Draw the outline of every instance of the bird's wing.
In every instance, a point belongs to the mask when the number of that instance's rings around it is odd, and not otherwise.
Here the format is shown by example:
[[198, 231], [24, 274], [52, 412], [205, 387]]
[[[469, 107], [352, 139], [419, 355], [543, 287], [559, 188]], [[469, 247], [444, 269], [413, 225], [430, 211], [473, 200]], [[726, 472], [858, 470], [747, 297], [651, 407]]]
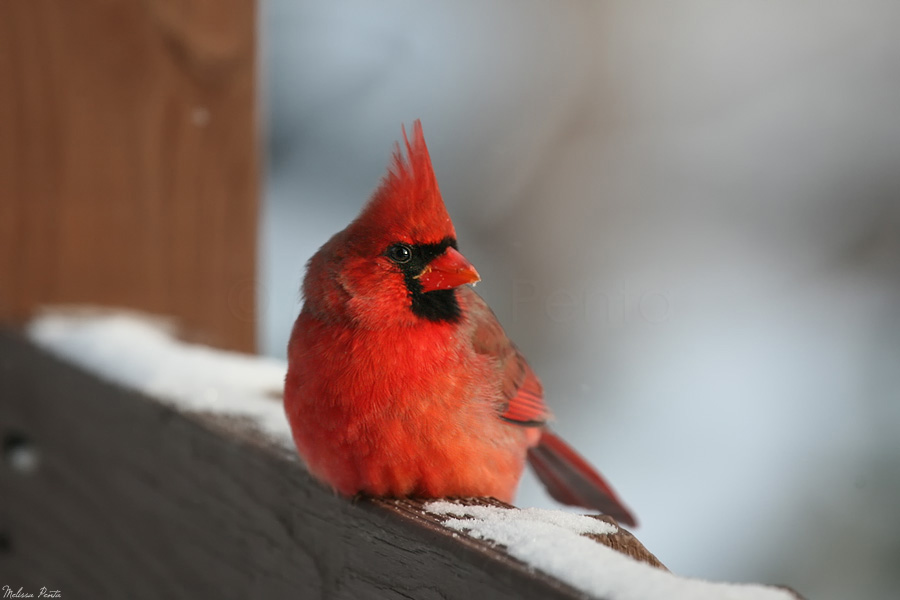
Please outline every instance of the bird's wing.
[[493, 357], [497, 361], [501, 376], [502, 392], [505, 402], [500, 408], [500, 418], [518, 425], [529, 427], [542, 426], [552, 417], [544, 402], [541, 383], [521, 354], [508, 338], [491, 309], [475, 292], [465, 287], [468, 292], [466, 296], [467, 311], [472, 327], [472, 344], [476, 353]]
[[[499, 416], [506, 421], [525, 427], [541, 427], [551, 416], [543, 401], [543, 391], [540, 382], [525, 360], [508, 338], [493, 313], [484, 301], [468, 288], [463, 288], [472, 331], [472, 341], [475, 352], [495, 358], [502, 376], [502, 389], [505, 402], [499, 409]], [[624, 524], [635, 526], [636, 520], [601, 475], [584, 459], [555, 434], [544, 427], [536, 444], [528, 450], [528, 461], [553, 498], [565, 504], [597, 510], [612, 516]]]

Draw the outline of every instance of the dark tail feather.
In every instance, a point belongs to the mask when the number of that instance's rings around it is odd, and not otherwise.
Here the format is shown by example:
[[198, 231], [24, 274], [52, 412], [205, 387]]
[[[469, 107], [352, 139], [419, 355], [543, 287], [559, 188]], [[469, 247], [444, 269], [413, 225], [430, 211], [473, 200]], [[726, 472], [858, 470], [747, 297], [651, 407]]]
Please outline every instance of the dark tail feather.
[[621, 523], [633, 527], [637, 525], [635, 518], [597, 471], [561, 439], [548, 430], [544, 430], [539, 444], [528, 451], [529, 463], [552, 497], [563, 504], [592, 509], [611, 516]]

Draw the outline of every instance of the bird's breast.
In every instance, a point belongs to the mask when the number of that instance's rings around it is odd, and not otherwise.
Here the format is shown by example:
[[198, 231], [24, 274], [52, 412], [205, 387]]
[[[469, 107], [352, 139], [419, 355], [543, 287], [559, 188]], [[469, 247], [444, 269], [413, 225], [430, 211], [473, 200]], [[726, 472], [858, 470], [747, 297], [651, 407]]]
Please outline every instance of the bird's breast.
[[379, 495], [403, 496], [415, 493], [433, 496], [472, 494], [511, 497], [523, 465], [525, 447], [524, 432], [497, 418], [498, 389], [495, 370], [485, 357], [474, 353], [452, 328], [430, 327], [413, 332], [401, 330], [359, 330], [331, 325], [301, 315], [291, 340], [285, 404], [297, 446], [313, 473], [345, 494], [363, 492]]

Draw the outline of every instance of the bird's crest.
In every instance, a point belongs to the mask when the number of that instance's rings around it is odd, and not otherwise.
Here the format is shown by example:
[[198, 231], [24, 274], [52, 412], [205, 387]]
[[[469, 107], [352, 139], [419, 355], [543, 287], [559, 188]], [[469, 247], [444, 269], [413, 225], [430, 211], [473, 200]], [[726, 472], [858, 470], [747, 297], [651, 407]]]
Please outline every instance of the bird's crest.
[[404, 241], [412, 243], [436, 243], [449, 237], [455, 238], [454, 228], [441, 196], [424, 137], [421, 122], [417, 120], [413, 123], [412, 139], [410, 140], [403, 126], [403, 137], [406, 153], [396, 143], [391, 167], [369, 202], [351, 226], [358, 229], [366, 229], [370, 239], [377, 231], [379, 239], [386, 236], [392, 241]]

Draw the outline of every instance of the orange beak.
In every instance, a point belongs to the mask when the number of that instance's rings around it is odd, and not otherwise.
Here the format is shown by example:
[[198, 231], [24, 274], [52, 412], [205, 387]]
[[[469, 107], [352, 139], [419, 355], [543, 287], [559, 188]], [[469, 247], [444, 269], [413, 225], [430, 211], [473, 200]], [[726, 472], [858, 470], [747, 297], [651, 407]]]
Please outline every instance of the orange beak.
[[472, 264], [460, 253], [452, 247], [448, 247], [444, 253], [432, 260], [418, 277], [421, 284], [423, 292], [428, 292], [453, 288], [480, 281], [480, 277]]

